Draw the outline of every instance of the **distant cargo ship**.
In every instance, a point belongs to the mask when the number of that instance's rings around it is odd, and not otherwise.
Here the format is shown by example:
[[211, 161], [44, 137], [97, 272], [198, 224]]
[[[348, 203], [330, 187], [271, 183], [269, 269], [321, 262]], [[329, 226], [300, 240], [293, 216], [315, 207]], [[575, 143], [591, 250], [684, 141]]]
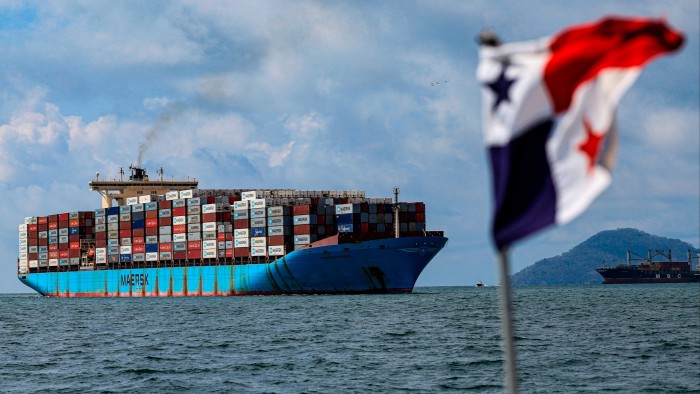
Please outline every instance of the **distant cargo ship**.
[[42, 295], [53, 297], [143, 297], [294, 294], [411, 293], [419, 274], [447, 243], [442, 231], [427, 231], [424, 202], [398, 202], [398, 188], [393, 198], [365, 198], [365, 191], [305, 191], [282, 189], [249, 190], [243, 189], [197, 189], [197, 180], [170, 181], [158, 180], [150, 180], [144, 169], [132, 165], [130, 179], [108, 180], [99, 180], [99, 172], [89, 187], [102, 195], [103, 207], [95, 210], [29, 217], [19, 227], [18, 279]]
[[[700, 282], [700, 270], [691, 270], [693, 257], [690, 251], [688, 251], [688, 261], [683, 262], [676, 261], [672, 261], [672, 254], [670, 249], [667, 254], [664, 251], [656, 250], [654, 254], [649, 250], [647, 259], [639, 264], [632, 264], [631, 252], [627, 250], [627, 264], [621, 264], [614, 267], [605, 267], [597, 268], [596, 271], [602, 275], [604, 279], [603, 284], [625, 284], [648, 283], [675, 283]], [[669, 261], [652, 261], [658, 254], [666, 257]]]

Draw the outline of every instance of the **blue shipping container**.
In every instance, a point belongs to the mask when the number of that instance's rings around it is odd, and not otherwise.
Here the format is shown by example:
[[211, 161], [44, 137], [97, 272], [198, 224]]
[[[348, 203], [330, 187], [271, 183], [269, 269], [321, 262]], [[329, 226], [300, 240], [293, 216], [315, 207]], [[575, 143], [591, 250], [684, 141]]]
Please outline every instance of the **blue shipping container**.
[[146, 243], [145, 248], [146, 253], [149, 253], [158, 252], [158, 244], [147, 244]]

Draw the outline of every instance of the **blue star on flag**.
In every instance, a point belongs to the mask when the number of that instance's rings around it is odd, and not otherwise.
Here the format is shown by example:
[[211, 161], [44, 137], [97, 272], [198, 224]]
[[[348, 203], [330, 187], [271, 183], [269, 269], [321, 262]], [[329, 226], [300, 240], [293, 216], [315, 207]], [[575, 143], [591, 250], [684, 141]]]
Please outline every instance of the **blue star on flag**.
[[510, 102], [509, 90], [512, 85], [516, 80], [514, 79], [508, 79], [505, 74], [508, 65], [504, 64], [502, 68], [501, 72], [498, 78], [494, 81], [486, 84], [495, 94], [495, 99], [493, 105], [492, 112], [495, 112], [499, 104], [504, 101]]

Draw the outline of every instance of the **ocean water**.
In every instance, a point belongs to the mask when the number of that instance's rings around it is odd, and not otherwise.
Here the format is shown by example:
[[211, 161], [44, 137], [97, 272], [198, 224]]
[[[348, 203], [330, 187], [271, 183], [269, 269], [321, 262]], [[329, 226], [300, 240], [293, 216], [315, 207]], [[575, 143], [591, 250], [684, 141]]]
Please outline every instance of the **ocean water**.
[[[306, 392], [503, 392], [503, 377], [497, 288], [419, 288], [411, 295], [285, 296], [135, 299], [54, 299], [23, 295], [0, 295], [0, 393], [101, 392], [291, 393]], [[700, 392], [700, 287], [696, 284], [634, 285], [540, 287], [515, 288], [514, 294], [519, 382], [522, 392], [564, 393], [604, 391], [674, 393]]]

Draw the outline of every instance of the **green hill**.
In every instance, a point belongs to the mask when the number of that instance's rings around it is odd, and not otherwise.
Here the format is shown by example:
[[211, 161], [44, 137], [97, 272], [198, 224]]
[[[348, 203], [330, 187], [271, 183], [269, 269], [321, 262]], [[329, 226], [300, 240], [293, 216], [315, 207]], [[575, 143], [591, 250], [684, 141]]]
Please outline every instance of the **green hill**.
[[653, 251], [658, 249], [667, 251], [671, 248], [674, 261], [686, 261], [688, 248], [692, 251], [695, 257], [699, 251], [691, 245], [678, 239], [672, 239], [653, 235], [634, 229], [626, 228], [599, 232], [587, 240], [561, 255], [541, 260], [513, 275], [511, 280], [514, 285], [588, 284], [597, 284], [602, 283], [602, 277], [594, 269], [606, 265], [610, 266], [625, 262], [627, 248], [636, 255], [646, 257], [649, 248]]

